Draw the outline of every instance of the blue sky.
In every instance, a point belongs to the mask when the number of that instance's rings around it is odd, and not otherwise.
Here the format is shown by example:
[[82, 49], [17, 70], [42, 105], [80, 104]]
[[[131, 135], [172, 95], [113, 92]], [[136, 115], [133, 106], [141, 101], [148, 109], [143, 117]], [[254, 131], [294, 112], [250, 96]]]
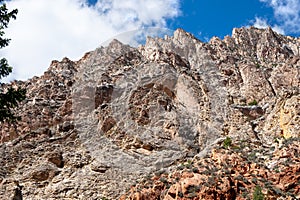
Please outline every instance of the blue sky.
[[93, 50], [112, 37], [124, 35], [118, 38], [123, 42], [132, 42], [131, 30], [140, 30], [145, 27], [155, 27], [159, 30], [181, 28], [193, 34], [202, 41], [207, 41], [214, 36], [222, 38], [226, 35], [231, 35], [232, 29], [244, 26], [254, 26], [260, 28], [265, 28], [269, 26], [279, 33], [299, 37], [300, 33], [300, 0], [50, 0], [5, 0], [9, 9], [18, 8], [17, 20], [11, 22], [9, 28], [5, 31], [7, 37], [12, 39], [10, 45], [0, 51], [0, 57], [5, 57], [13, 67], [13, 73], [7, 80], [19, 79], [24, 80], [43, 73], [49, 66], [52, 60], [61, 60], [64, 56], [74, 60], [79, 60], [85, 52]]
[[[281, 29], [275, 29], [279, 27], [275, 23], [283, 23], [277, 19], [281, 17], [274, 14], [282, 7], [286, 6], [286, 9], [294, 10], [299, 15], [300, 9], [299, 11], [300, 0], [180, 0], [179, 3], [179, 8], [180, 14], [173, 18], [167, 20], [167, 27], [171, 29], [183, 28], [185, 30], [194, 34], [198, 38], [206, 41], [215, 36], [222, 38], [226, 35], [231, 35], [232, 29], [238, 27], [253, 25], [262, 26], [271, 26], [280, 33], [286, 33], [292, 36], [299, 37], [300, 35], [299, 31], [292, 31]], [[91, 5], [96, 4], [98, 0], [90, 0], [87, 2]], [[293, 4], [297, 4], [296, 10]], [[293, 18], [293, 15], [289, 16]]]
[[213, 36], [223, 37], [226, 35], [230, 35], [234, 27], [248, 26], [257, 16], [262, 16], [269, 19], [272, 19], [272, 8], [268, 7], [263, 3], [256, 0], [228, 0], [230, 1], [222, 0], [186, 0], [181, 2], [181, 7], [182, 15], [172, 22], [170, 20], [170, 24], [172, 28], [181, 27], [185, 29], [186, 31], [191, 32], [197, 37], [204, 38], [210, 38]]

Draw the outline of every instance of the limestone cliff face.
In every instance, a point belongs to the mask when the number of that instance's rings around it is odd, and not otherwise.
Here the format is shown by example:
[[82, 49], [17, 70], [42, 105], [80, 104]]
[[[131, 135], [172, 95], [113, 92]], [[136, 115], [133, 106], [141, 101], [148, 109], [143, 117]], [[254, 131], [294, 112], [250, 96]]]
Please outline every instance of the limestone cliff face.
[[[158, 38], [148, 38], [145, 45], [134, 48], [114, 40], [106, 47], [101, 47], [87, 54], [80, 60], [75, 62], [66, 58], [61, 61], [54, 61], [42, 77], [35, 77], [25, 82], [17, 81], [11, 84], [27, 87], [28, 98], [19, 108], [18, 114], [22, 116], [22, 120], [16, 124], [1, 124], [0, 168], [0, 199], [53, 199], [99, 199], [104, 198], [115, 199], [120, 197], [124, 199], [183, 199], [189, 194], [188, 189], [191, 185], [199, 185], [205, 174], [200, 166], [193, 175], [178, 170], [176, 166], [180, 165], [188, 160], [192, 160], [194, 164], [218, 160], [223, 162], [225, 156], [229, 166], [233, 161], [237, 167], [243, 165], [243, 159], [238, 152], [219, 150], [225, 138], [231, 138], [234, 144], [247, 146], [246, 155], [255, 149], [270, 155], [279, 151], [272, 151], [275, 139], [282, 146], [282, 141], [289, 140], [293, 148], [299, 147], [297, 140], [300, 136], [299, 89], [300, 75], [299, 39], [280, 35], [269, 29], [250, 28], [234, 29], [231, 37], [227, 36], [222, 40], [213, 37], [208, 43], [204, 43], [179, 28], [172, 37]], [[148, 190], [133, 188], [128, 192], [132, 185], [147, 181], [154, 174], [162, 171], [175, 174], [178, 178], [169, 183], [169, 187], [147, 184]], [[255, 185], [243, 186], [246, 190], [241, 192], [231, 181], [227, 174], [223, 174], [222, 179], [229, 181], [224, 190], [212, 189], [223, 197], [229, 199], [242, 196], [243, 192], [252, 190]], [[275, 174], [272, 170], [277, 169], [289, 172], [289, 168], [282, 168], [281, 161], [274, 159], [266, 160], [263, 154], [254, 161], [267, 168], [260, 173], [270, 175], [264, 178], [268, 179]], [[281, 195], [296, 195], [299, 188], [296, 184], [288, 188], [281, 188], [282, 194], [269, 194], [277, 197]], [[195, 192], [194, 197], [209, 199], [211, 190], [200, 189]], [[290, 162], [296, 165], [300, 161], [294, 152], [289, 154]], [[256, 169], [264, 169], [250, 165], [249, 170], [254, 173]], [[235, 174], [248, 178], [245, 173]], [[221, 165], [216, 167], [222, 173]]]

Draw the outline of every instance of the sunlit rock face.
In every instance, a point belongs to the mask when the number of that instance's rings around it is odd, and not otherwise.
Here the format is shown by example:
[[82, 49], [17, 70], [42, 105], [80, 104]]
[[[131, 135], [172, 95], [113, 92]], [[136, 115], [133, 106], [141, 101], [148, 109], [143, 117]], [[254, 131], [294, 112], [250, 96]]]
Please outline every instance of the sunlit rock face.
[[[21, 86], [27, 88], [27, 98], [16, 112], [23, 119], [15, 124], [1, 123], [0, 170], [0, 199], [99, 199], [103, 198], [114, 199], [155, 199], [159, 197], [167, 199], [178, 199], [186, 197], [189, 186], [207, 179], [208, 175], [204, 173], [199, 163], [215, 163], [224, 183], [220, 190], [209, 187], [195, 190], [195, 197], [209, 199], [209, 194], [216, 192], [218, 197], [231, 198], [242, 196], [240, 190], [232, 186], [233, 180], [227, 178], [228, 173], [222, 174], [222, 163], [237, 163], [231, 170], [240, 170], [239, 166], [245, 164], [239, 152], [218, 150], [225, 138], [230, 137], [233, 143], [246, 146], [244, 154], [250, 153], [254, 149], [269, 155], [285, 154], [277, 149], [282, 144], [282, 140], [292, 140], [291, 147], [299, 147], [296, 139], [300, 137], [299, 89], [300, 75], [299, 39], [280, 35], [269, 29], [249, 28], [233, 29], [233, 34], [222, 39], [213, 38], [206, 44], [179, 28], [173, 35], [162, 38], [147, 38], [146, 43], [136, 48], [114, 40], [108, 45], [87, 53], [78, 61], [72, 61], [65, 57], [62, 61], [53, 61], [43, 76], [33, 78], [25, 82], [15, 81], [12, 86]], [[249, 170], [254, 173], [256, 168], [268, 179], [267, 173], [275, 176], [271, 170], [276, 169], [290, 171], [300, 170], [294, 165], [284, 169], [281, 160], [272, 159], [268, 160], [260, 153], [258, 162], [266, 168], [250, 165], [253, 160], [249, 161]], [[148, 184], [149, 190], [130, 186], [149, 181], [155, 172], [158, 178], [164, 171], [177, 177], [168, 188], [161, 184], [150, 190], [155, 185]], [[197, 173], [183, 172], [177, 167], [188, 160], [192, 160], [194, 165], [198, 162]], [[294, 151], [288, 155], [293, 162], [299, 162]], [[295, 186], [292, 193], [297, 194], [299, 187]], [[253, 185], [244, 187], [250, 193]], [[246, 172], [238, 174], [247, 178]]]

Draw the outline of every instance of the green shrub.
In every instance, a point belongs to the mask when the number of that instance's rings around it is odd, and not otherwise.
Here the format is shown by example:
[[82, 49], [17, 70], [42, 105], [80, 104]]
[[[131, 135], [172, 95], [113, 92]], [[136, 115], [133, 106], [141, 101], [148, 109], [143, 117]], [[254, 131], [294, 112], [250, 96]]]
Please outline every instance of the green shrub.
[[230, 147], [232, 144], [232, 139], [230, 137], [226, 137], [226, 138], [223, 143], [223, 147], [226, 148]]
[[259, 103], [255, 100], [252, 101], [247, 104], [250, 106], [257, 105]]
[[253, 193], [253, 200], [264, 200], [264, 194], [262, 193], [262, 189], [258, 184], [255, 188], [255, 189]]

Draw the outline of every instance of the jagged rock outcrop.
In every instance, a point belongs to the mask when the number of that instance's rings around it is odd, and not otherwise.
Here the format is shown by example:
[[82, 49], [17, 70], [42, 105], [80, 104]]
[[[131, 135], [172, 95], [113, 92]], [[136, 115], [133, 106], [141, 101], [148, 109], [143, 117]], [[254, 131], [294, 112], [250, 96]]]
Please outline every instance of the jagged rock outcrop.
[[271, 148], [262, 147], [257, 144], [250, 143], [246, 141], [239, 141], [239, 143], [233, 143], [228, 146], [221, 145], [212, 151], [211, 155], [203, 159], [188, 160], [187, 162], [179, 164], [171, 170], [160, 171], [151, 177], [145, 178], [128, 192], [121, 197], [121, 199], [145, 199], [143, 200], [166, 199], [170, 200], [177, 199], [253, 199], [261, 199], [262, 195], [269, 199], [299, 199], [300, 187], [299, 183], [300, 177], [299, 172], [300, 168], [299, 161], [299, 138], [296, 140], [291, 140], [288, 142], [274, 144]]
[[[66, 58], [61, 61], [53, 61], [43, 76], [33, 78], [25, 82], [17, 81], [11, 84], [26, 87], [28, 92], [26, 101], [22, 103], [17, 113], [23, 118], [16, 124], [1, 123], [0, 171], [0, 199], [99, 199], [103, 198], [116, 199], [120, 197], [124, 199], [184, 199], [188, 197], [196, 199], [233, 198], [243, 199], [245, 195], [251, 194], [256, 185], [266, 186], [259, 176], [269, 181], [270, 188], [263, 188], [264, 194], [274, 198], [281, 196], [299, 198], [299, 158], [299, 129], [300, 75], [299, 39], [280, 35], [269, 29], [250, 28], [234, 29], [231, 37], [227, 36], [222, 40], [214, 37], [208, 43], [204, 43], [179, 28], [172, 37], [158, 38], [148, 38], [144, 46], [134, 48], [114, 40], [107, 46], [85, 54], [81, 60], [74, 62]], [[287, 167], [279, 160], [273, 159], [281, 149], [272, 149], [275, 141], [285, 141], [286, 162], [291, 164]], [[230, 137], [234, 145], [228, 149], [219, 148]], [[176, 168], [188, 160], [192, 160], [187, 171]], [[251, 160], [245, 159], [254, 152], [258, 154]], [[212, 172], [218, 175], [215, 179], [209, 180]], [[189, 196], [191, 187], [195, 189], [193, 197]], [[162, 170], [169, 173], [169, 176], [159, 174]], [[204, 187], [194, 187], [204, 183]], [[146, 180], [154, 180], [150, 184]], [[282, 193], [275, 192], [279, 188]], [[136, 187], [130, 187], [139, 182]], [[157, 174], [151, 179], [153, 173]]]

